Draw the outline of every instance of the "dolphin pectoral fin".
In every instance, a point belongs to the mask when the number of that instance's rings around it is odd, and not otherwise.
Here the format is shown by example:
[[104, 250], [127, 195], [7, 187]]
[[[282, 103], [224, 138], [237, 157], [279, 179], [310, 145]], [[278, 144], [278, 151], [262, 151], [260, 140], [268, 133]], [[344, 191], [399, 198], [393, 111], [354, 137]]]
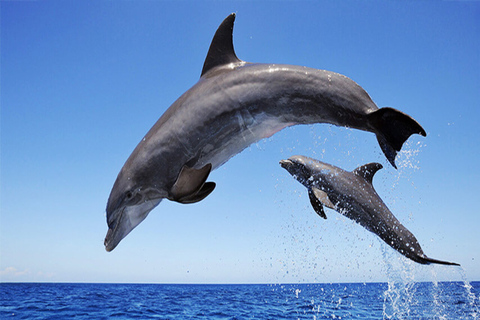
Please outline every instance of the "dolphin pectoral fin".
[[412, 134], [419, 134], [426, 137], [426, 132], [420, 125], [420, 124], [411, 117], [395, 109], [386, 107], [377, 110], [371, 113], [367, 116], [370, 123], [375, 129], [375, 131], [377, 138], [382, 150], [392, 166], [396, 168], [395, 159], [398, 151], [400, 151], [403, 144]]
[[372, 184], [373, 177], [377, 171], [383, 168], [382, 164], [376, 163], [370, 163], [359, 167], [352, 171], [355, 174], [363, 178], [371, 184]]
[[317, 199], [312, 190], [313, 189], [309, 189], [308, 192], [309, 197], [310, 201], [311, 204], [316, 213], [321, 217], [325, 219], [327, 219], [327, 217], [324, 211], [322, 203]]
[[319, 215], [325, 219], [327, 219], [327, 217], [324, 211], [323, 206], [324, 205], [329, 208], [335, 210], [336, 210], [336, 208], [330, 200], [327, 193], [315, 187], [313, 187], [308, 190], [310, 201], [314, 209], [317, 213]]
[[211, 170], [212, 166], [210, 163], [199, 169], [191, 168], [185, 165], [182, 168], [176, 181], [170, 191], [169, 198], [170, 200], [182, 203], [192, 203], [197, 202], [203, 199], [211, 193], [215, 187], [215, 183], [211, 182], [205, 183], [206, 180]]
[[198, 192], [189, 196], [181, 198], [182, 199], [174, 200], [176, 201], [183, 204], [189, 204], [198, 202], [202, 200], [208, 196], [215, 188], [216, 184], [213, 182], [206, 182]]
[[336, 210], [336, 207], [330, 200], [327, 193], [313, 186], [312, 191], [314, 195], [322, 204], [331, 209]]

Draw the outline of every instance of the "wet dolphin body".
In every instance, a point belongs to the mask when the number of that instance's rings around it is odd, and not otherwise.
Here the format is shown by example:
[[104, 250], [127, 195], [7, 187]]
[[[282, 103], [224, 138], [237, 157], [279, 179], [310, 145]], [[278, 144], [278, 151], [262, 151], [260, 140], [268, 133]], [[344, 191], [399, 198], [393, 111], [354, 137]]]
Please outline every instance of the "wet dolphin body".
[[105, 239], [106, 250], [111, 251], [132, 229], [136, 227], [163, 198], [182, 203], [192, 203], [200, 201], [213, 191], [215, 183], [206, 181], [210, 171], [220, 166], [233, 156], [254, 142], [270, 136], [286, 127], [298, 124], [329, 123], [335, 125], [355, 128], [375, 133], [385, 155], [393, 166], [396, 154], [410, 135], [416, 133], [426, 136], [422, 127], [409, 116], [391, 108], [378, 108], [364, 90], [352, 80], [340, 74], [298, 66], [271, 64], [253, 64], [238, 59], [234, 51], [232, 37], [235, 14], [231, 14], [222, 23], [216, 32], [209, 49], [199, 81], [170, 106], [137, 146], [124, 165], [117, 177], [107, 203], [107, 221], [109, 229]]
[[337, 167], [303, 156], [294, 156], [286, 160], [280, 161], [281, 166], [285, 169], [307, 188], [311, 204], [318, 215], [326, 219], [326, 215], [323, 206], [333, 209], [353, 220], [377, 235], [390, 246], [406, 257], [421, 264], [428, 264], [433, 263], [449, 265], [458, 265], [458, 264], [429, 258], [423, 252], [415, 236], [399, 222], [377, 194], [372, 184], [373, 175], [383, 166], [378, 163], [372, 163], [361, 166], [351, 172], [345, 171]]

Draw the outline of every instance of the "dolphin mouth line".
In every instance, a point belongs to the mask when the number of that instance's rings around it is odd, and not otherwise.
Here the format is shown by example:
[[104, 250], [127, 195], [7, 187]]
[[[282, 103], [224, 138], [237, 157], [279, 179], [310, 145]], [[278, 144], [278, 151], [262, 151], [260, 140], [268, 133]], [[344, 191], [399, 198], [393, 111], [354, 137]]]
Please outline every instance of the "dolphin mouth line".
[[293, 164], [293, 162], [289, 160], [280, 160], [279, 162], [282, 167], [285, 168], [288, 166]]
[[120, 220], [123, 218], [124, 214], [125, 207], [123, 207], [121, 211], [118, 219], [114, 221], [115, 228], [114, 226], [113, 230], [111, 227], [107, 232], [107, 234], [104, 241], [104, 246], [105, 246], [107, 251], [109, 252], [113, 250], [116, 246], [112, 248], [109, 248], [109, 245], [111, 241], [113, 238], [112, 236], [116, 234], [118, 229], [120, 226], [121, 225]]

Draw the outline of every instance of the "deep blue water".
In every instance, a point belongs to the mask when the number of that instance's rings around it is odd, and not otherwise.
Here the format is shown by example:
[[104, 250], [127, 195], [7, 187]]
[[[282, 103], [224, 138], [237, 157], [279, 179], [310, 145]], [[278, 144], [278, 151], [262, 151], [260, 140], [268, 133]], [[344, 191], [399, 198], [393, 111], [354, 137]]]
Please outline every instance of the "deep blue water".
[[444, 282], [439, 284], [428, 283], [393, 284], [381, 283], [353, 284], [299, 284], [277, 285], [203, 285], [159, 284], [89, 284], [47, 283], [0, 283], [0, 319], [7, 319], [154, 319], [349, 319], [479, 319], [480, 299], [480, 282]]

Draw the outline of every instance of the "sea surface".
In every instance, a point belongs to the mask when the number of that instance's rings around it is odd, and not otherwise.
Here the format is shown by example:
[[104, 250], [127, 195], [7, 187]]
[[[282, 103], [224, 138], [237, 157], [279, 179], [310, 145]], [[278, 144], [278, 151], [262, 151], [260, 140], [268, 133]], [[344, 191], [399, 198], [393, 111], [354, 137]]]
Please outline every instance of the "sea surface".
[[0, 283], [0, 319], [196, 319], [479, 319], [480, 299], [480, 282], [442, 282], [438, 283], [426, 282], [405, 284], [385, 283], [321, 284], [302, 284], [268, 285], [264, 284], [232, 285], [152, 284], [103, 284], [63, 283]]

